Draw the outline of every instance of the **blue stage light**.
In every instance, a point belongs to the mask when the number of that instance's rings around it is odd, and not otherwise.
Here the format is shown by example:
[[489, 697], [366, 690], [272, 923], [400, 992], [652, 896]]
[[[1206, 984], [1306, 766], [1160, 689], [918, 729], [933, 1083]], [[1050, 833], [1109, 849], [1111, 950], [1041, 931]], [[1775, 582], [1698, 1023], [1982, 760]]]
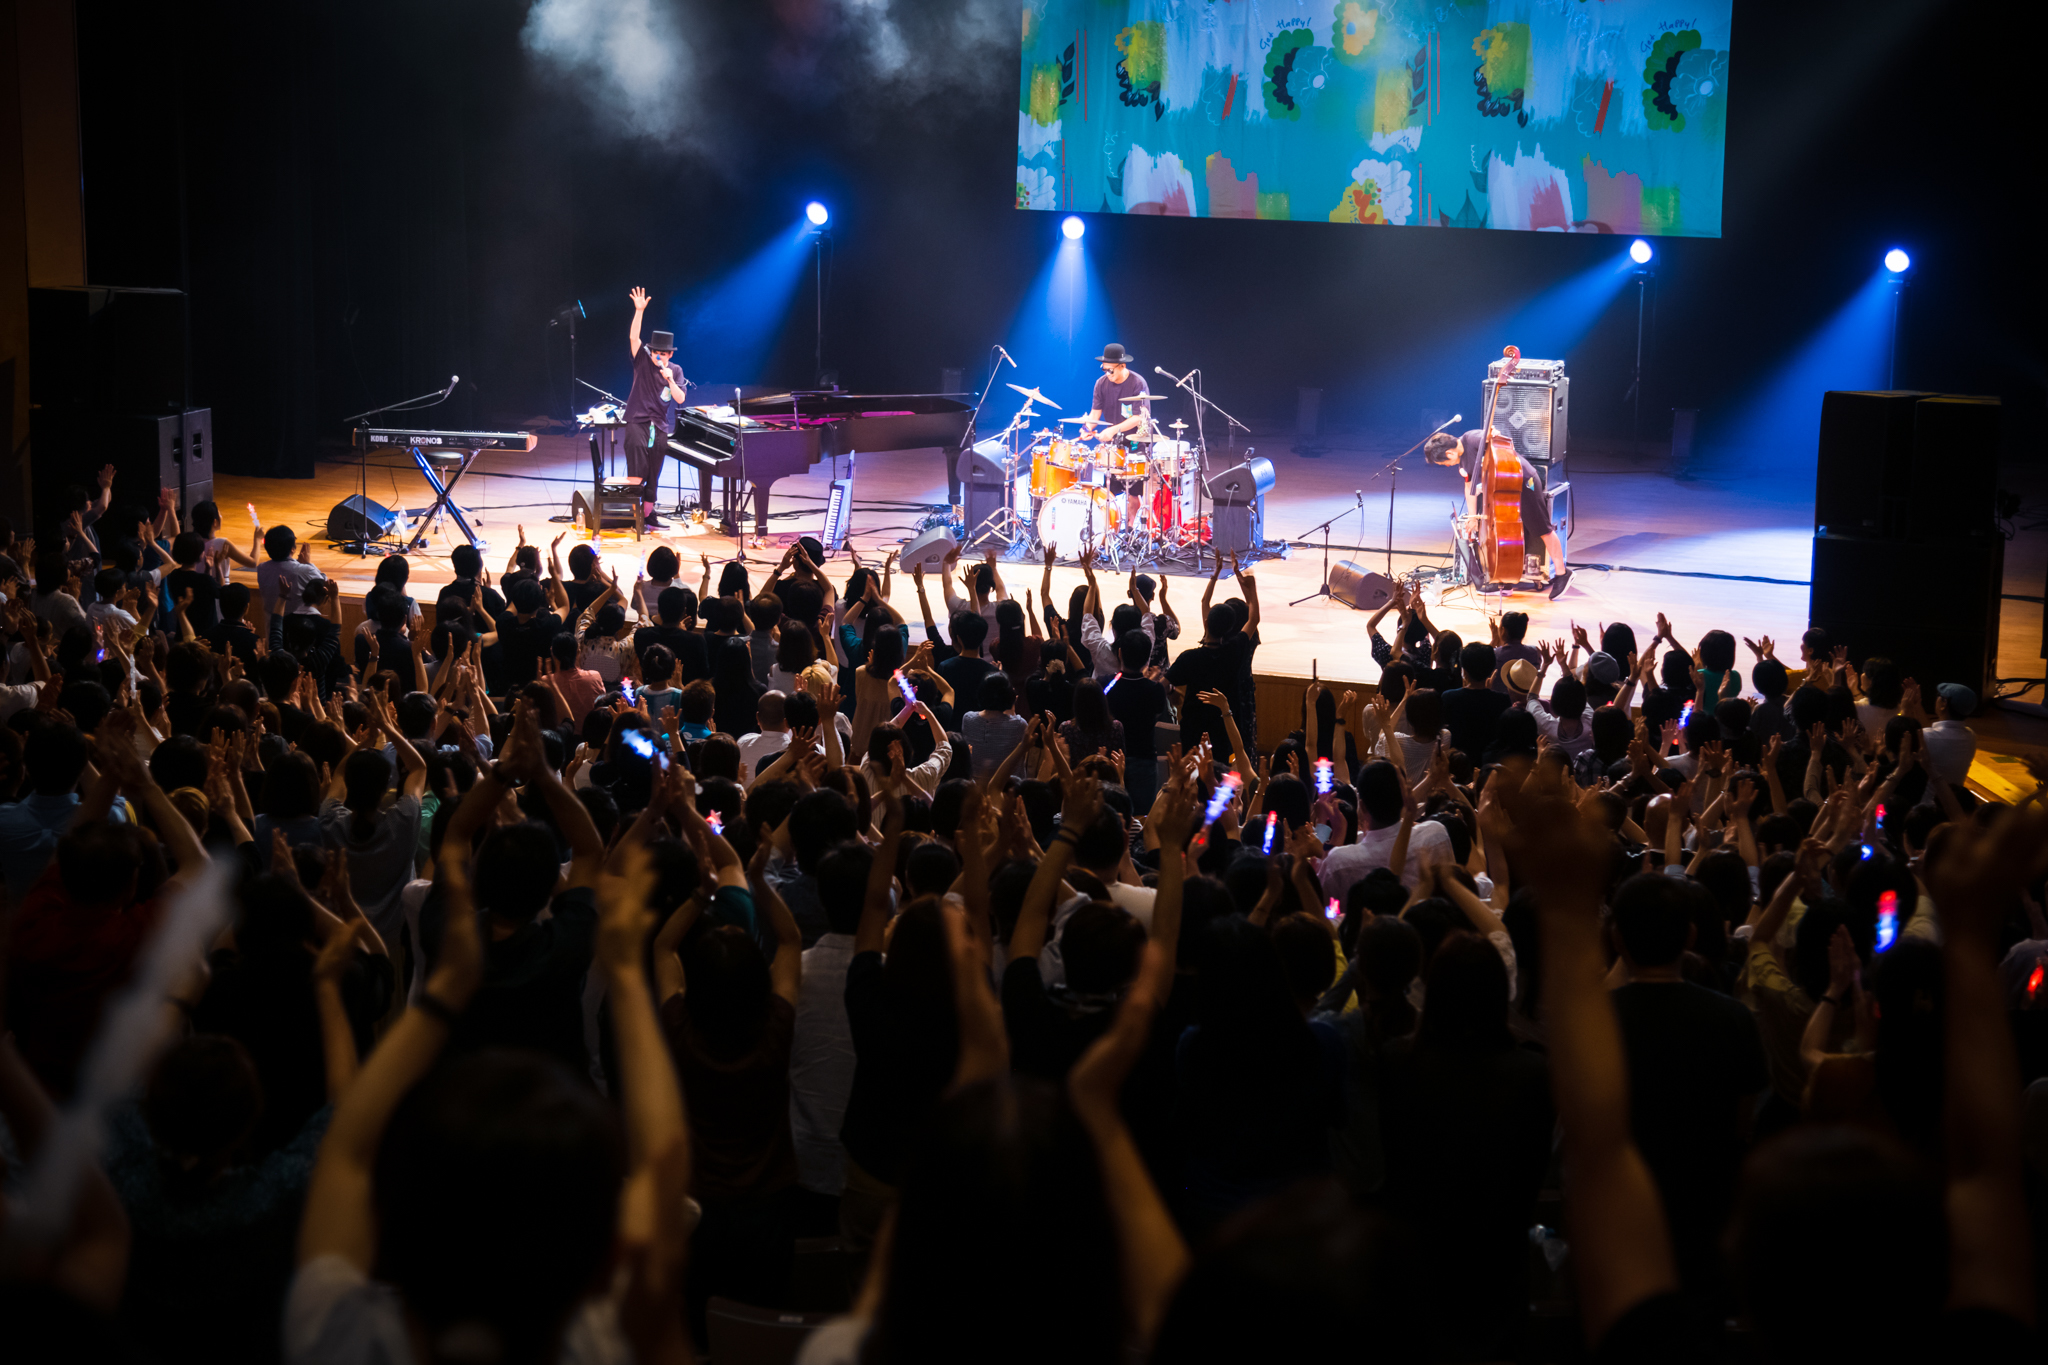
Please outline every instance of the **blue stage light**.
[[1647, 265], [1653, 257], [1653, 250], [1648, 242], [1639, 238], [1633, 241], [1628, 252], [1631, 259], [1638, 265]]
[[829, 212], [824, 204], [817, 201], [812, 201], [806, 206], [805, 213], [806, 218], [813, 226], [822, 227], [826, 225], [829, 219]]
[[1078, 216], [1070, 215], [1064, 219], [1061, 229], [1064, 237], [1069, 240], [1078, 241], [1085, 233], [1085, 221]]
[[1905, 250], [1898, 248], [1894, 248], [1887, 252], [1884, 258], [1885, 269], [1894, 274], [1902, 274], [1911, 267], [1911, 258]]

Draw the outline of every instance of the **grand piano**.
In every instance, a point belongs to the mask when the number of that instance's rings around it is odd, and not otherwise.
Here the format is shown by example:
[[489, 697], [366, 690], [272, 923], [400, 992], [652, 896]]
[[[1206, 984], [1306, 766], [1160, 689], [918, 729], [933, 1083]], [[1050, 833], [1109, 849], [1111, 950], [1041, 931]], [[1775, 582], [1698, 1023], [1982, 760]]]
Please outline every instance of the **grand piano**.
[[772, 484], [784, 476], [806, 473], [822, 460], [868, 453], [935, 448], [949, 453], [961, 442], [971, 415], [971, 405], [949, 395], [858, 395], [826, 390], [745, 397], [736, 412], [732, 404], [688, 406], [678, 409], [668, 447], [674, 458], [698, 471], [701, 504], [710, 507], [714, 473], [725, 481], [727, 515], [737, 518], [733, 495], [742, 479], [752, 486], [757, 536], [764, 534]]

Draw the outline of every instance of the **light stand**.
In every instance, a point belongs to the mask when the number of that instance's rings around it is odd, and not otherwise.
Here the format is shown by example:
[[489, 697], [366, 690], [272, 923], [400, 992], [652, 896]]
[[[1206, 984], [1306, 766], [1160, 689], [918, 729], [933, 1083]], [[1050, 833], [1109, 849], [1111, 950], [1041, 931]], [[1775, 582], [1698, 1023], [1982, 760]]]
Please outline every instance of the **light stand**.
[[823, 364], [822, 261], [823, 246], [829, 234], [826, 228], [819, 226], [812, 229], [814, 253], [814, 386], [821, 390], [827, 388]]
[[1887, 371], [1886, 390], [1895, 389], [1896, 346], [1903, 291], [1906, 286], [1905, 274], [1895, 274], [1891, 284], [1891, 303], [1887, 349]]
[[570, 418], [573, 423], [575, 417], [575, 389], [578, 383], [577, 368], [577, 321], [587, 315], [580, 300], [574, 300], [558, 308], [548, 324], [550, 329], [567, 324], [570, 389]]
[[1640, 443], [1640, 404], [1645, 324], [1645, 298], [1647, 281], [1653, 272], [1646, 267], [1633, 272], [1638, 286], [1638, 316], [1634, 368], [1632, 383], [1624, 396], [1624, 401], [1631, 401], [1633, 405], [1632, 432], [1632, 455], [1641, 454], [1635, 448]]

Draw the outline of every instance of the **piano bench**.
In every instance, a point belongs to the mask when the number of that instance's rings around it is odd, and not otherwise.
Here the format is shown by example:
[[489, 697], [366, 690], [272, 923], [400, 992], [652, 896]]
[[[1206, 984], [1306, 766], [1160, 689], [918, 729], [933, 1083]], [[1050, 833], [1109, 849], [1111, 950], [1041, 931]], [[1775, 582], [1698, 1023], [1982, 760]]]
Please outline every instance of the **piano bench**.
[[571, 519], [596, 532], [608, 525], [633, 527], [636, 541], [644, 535], [646, 501], [639, 485], [616, 488], [608, 483], [594, 500], [591, 495], [580, 489], [572, 494]]

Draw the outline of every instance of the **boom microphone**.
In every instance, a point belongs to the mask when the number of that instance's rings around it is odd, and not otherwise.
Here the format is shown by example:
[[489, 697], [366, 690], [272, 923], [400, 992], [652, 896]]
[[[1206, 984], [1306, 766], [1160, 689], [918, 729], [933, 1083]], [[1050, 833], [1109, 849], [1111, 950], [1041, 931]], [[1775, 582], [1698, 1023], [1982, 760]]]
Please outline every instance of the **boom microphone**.
[[1003, 359], [1009, 362], [1013, 368], [1018, 368], [1017, 363], [1014, 359], [1001, 344], [997, 344], [996, 349]]

